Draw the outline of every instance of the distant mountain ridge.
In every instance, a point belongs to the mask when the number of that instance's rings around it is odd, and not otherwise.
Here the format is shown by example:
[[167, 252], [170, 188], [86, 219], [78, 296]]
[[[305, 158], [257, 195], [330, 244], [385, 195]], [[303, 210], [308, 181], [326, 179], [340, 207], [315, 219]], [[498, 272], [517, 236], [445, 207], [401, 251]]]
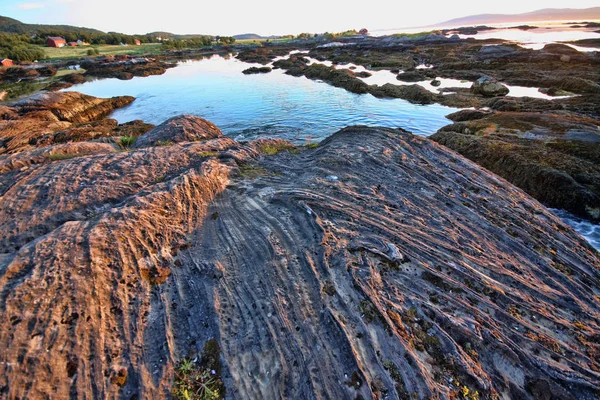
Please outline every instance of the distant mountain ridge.
[[465, 25], [495, 24], [508, 23], [534, 22], [560, 20], [596, 20], [600, 19], [600, 7], [594, 7], [585, 9], [569, 9], [571, 8], [561, 9], [549, 8], [521, 14], [482, 14], [463, 17], [450, 20], [434, 25], [436, 26], [444, 26], [455, 27]]
[[279, 36], [274, 36], [276, 35], [270, 36], [262, 36], [257, 34], [251, 33], [245, 33], [247, 34], [242, 34], [234, 35], [233, 37], [237, 40], [241, 40], [262, 39], [275, 39], [281, 37]]

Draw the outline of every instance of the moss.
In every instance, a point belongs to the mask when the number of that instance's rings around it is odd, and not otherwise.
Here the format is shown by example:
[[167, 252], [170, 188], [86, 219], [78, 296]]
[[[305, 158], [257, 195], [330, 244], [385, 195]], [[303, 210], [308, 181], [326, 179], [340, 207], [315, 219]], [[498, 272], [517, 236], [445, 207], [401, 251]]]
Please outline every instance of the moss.
[[327, 280], [322, 290], [325, 293], [330, 296], [334, 296], [336, 293], [336, 289], [332, 281], [328, 280]]
[[225, 398], [225, 387], [221, 379], [222, 370], [222, 366], [220, 358], [220, 348], [216, 339], [211, 339], [206, 342], [201, 356], [199, 360], [183, 359], [175, 369], [175, 379], [172, 392], [174, 400], [216, 400]]
[[218, 152], [202, 152], [197, 155], [204, 158], [211, 157], [216, 157], [220, 155], [220, 153]]
[[240, 176], [243, 178], [254, 179], [262, 176], [266, 176], [270, 175], [268, 171], [265, 168], [258, 166], [242, 163], [238, 165], [239, 167]]
[[298, 149], [294, 146], [290, 144], [286, 143], [267, 143], [269, 144], [264, 144], [260, 146], [260, 151], [265, 154], [269, 155], [273, 155], [283, 151], [286, 151], [293, 154], [297, 153]]
[[319, 143], [315, 143], [309, 142], [311, 143], [307, 143], [303, 146], [309, 149], [313, 149], [319, 147]]
[[355, 370], [351, 375], [350, 379], [345, 381], [345, 383], [347, 386], [355, 388], [357, 391], [362, 385], [363, 381], [360, 377], [359, 373]]
[[396, 383], [402, 382], [402, 378], [400, 373], [396, 365], [392, 361], [388, 360], [383, 362], [383, 366], [390, 375], [390, 376]]
[[381, 315], [375, 305], [369, 300], [365, 299], [360, 302], [358, 306], [358, 309], [365, 319], [368, 324], [378, 319], [382, 319]]
[[119, 141], [120, 146], [123, 148], [129, 148], [134, 144], [137, 139], [136, 137], [132, 136], [122, 136]]
[[76, 154], [48, 154], [50, 155], [46, 155], [46, 158], [52, 161], [66, 160], [78, 157], [78, 155]]

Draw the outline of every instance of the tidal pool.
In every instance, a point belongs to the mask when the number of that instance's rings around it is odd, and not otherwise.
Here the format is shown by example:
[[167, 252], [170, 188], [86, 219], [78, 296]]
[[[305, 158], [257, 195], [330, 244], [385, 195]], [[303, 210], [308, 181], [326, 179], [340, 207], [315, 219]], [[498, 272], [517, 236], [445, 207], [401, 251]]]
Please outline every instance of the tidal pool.
[[137, 99], [128, 107], [116, 111], [110, 116], [122, 123], [137, 119], [154, 124], [158, 124], [175, 115], [186, 114], [196, 115], [214, 122], [226, 135], [238, 140], [249, 140], [259, 137], [280, 137], [299, 144], [308, 141], [319, 141], [349, 125], [381, 126], [394, 128], [400, 127], [419, 135], [428, 136], [451, 122], [445, 116], [459, 109], [438, 105], [415, 105], [400, 99], [379, 99], [369, 94], [358, 95], [322, 82], [286, 75], [279, 69], [267, 74], [245, 75], [241, 71], [254, 65], [242, 62], [232, 57], [214, 56], [203, 60], [182, 62], [162, 75], [124, 81], [116, 79], [105, 79], [92, 81], [67, 89], [99, 97], [130, 95]]

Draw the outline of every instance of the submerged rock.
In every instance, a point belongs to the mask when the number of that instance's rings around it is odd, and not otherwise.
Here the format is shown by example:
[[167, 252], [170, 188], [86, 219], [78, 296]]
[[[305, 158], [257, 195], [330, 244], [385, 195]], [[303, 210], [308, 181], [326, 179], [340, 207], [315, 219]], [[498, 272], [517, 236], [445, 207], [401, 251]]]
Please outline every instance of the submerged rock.
[[448, 398], [474, 392], [481, 398], [534, 399], [547, 392], [559, 398], [592, 399], [600, 388], [598, 348], [600, 301], [594, 288], [600, 278], [600, 257], [573, 231], [527, 194], [473, 163], [431, 141], [400, 130], [359, 127], [346, 128], [312, 148], [300, 149], [280, 141], [263, 140], [241, 144], [221, 135], [211, 123], [187, 116], [168, 121], [138, 140], [166, 145], [119, 152], [80, 144], [82, 150], [95, 154], [30, 165], [27, 170], [0, 172], [0, 303], [2, 362], [0, 366], [0, 389], [7, 398], [123, 397], [168, 398], [182, 359], [198, 360], [190, 365], [222, 382], [228, 396], [255, 398], [296, 398]]

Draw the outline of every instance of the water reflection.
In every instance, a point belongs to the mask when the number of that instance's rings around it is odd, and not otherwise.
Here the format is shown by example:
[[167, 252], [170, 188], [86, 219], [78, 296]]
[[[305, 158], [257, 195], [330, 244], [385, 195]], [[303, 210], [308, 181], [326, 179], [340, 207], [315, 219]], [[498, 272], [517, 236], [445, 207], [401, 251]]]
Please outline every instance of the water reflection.
[[378, 99], [370, 95], [357, 95], [321, 82], [286, 75], [280, 70], [275, 70], [268, 74], [245, 75], [240, 72], [253, 65], [231, 58], [227, 59], [214, 55], [210, 59], [183, 62], [163, 75], [122, 81], [115, 79], [98, 80], [75, 86], [68, 89], [99, 97], [110, 97], [120, 95], [132, 95], [137, 100], [128, 107], [116, 111], [110, 116], [122, 123], [136, 119], [157, 124], [173, 116], [186, 113], [203, 117], [215, 123], [226, 134], [240, 140], [247, 140], [262, 136], [277, 136], [299, 143], [320, 140], [346, 126], [355, 125], [401, 127], [423, 136], [431, 135], [443, 126], [452, 123], [444, 116], [458, 110], [438, 105], [419, 106], [399, 99]]

